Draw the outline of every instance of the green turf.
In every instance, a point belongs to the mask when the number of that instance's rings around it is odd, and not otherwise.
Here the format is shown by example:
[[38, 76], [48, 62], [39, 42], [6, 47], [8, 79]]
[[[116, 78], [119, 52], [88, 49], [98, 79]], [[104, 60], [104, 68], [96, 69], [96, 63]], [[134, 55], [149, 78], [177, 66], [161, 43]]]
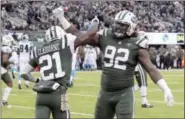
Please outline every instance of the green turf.
[[[184, 71], [162, 71], [162, 73], [167, 82], [172, 90], [175, 99], [175, 103], [174, 107], [170, 108], [166, 106], [166, 102], [165, 104], [163, 97], [163, 94], [153, 82], [149, 79], [148, 80], [148, 98], [149, 102], [153, 104], [155, 108], [149, 109], [145, 109], [141, 108], [141, 99], [139, 91], [136, 92], [136, 100], [135, 117], [138, 118], [184, 118]], [[100, 81], [100, 77], [101, 73], [96, 71], [94, 72], [77, 72], [76, 77], [75, 83], [73, 88], [69, 89], [68, 94], [71, 113], [71, 117], [74, 118], [93, 118], [94, 109], [96, 101], [96, 97], [98, 93]], [[3, 107], [2, 112], [2, 117], [5, 118], [33, 118], [34, 116], [34, 106], [35, 98], [36, 94], [30, 89], [28, 89], [23, 85], [23, 89], [18, 91], [17, 82], [18, 81], [14, 81], [14, 87], [12, 91], [12, 95], [9, 98], [9, 104], [13, 106], [11, 108]], [[5, 87], [4, 83], [2, 87]], [[34, 74], [37, 75], [39, 74]]]

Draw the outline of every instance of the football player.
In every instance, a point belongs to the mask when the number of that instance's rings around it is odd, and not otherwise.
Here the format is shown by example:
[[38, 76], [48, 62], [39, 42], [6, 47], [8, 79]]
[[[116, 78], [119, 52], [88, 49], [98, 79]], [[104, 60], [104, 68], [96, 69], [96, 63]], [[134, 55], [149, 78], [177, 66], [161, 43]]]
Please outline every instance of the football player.
[[137, 64], [136, 69], [135, 67], [135, 72], [134, 72], [137, 83], [134, 87], [135, 91], [139, 89], [140, 89], [140, 93], [142, 98], [142, 102], [141, 107], [144, 108], [151, 108], [154, 106], [150, 104], [147, 99], [147, 74], [146, 72], [140, 64]]
[[[97, 31], [99, 26], [95, 23], [94, 27], [88, 32], [82, 36], [75, 36], [71, 34], [67, 34], [61, 27], [57, 26], [53, 26], [46, 31], [46, 41], [44, 45], [39, 47], [34, 47], [32, 52], [31, 53], [31, 60], [26, 65], [21, 76], [23, 78], [26, 80], [37, 82], [34, 87], [33, 89], [37, 92], [36, 107], [36, 111], [35, 118], [41, 118], [48, 119], [50, 118], [50, 114], [51, 112], [54, 119], [65, 118], [70, 118], [68, 103], [66, 92], [70, 84], [70, 80], [72, 64], [72, 56], [74, 52], [74, 49], [80, 45], [85, 45], [93, 36]], [[31, 71], [38, 66], [40, 67], [41, 80], [38, 83], [38, 80], [31, 75], [30, 74]]]
[[[19, 48], [18, 52], [19, 56], [19, 69], [18, 84], [18, 88], [21, 89], [22, 89], [21, 84], [22, 83], [21, 80], [22, 78], [20, 76], [21, 72], [23, 72], [23, 67], [24, 67], [27, 62], [28, 64], [28, 62], [30, 58], [30, 50], [33, 45], [32, 42], [29, 41], [29, 39], [28, 35], [24, 34], [22, 37], [20, 42], [19, 43]], [[29, 81], [25, 81], [25, 85], [28, 89], [29, 87]]]
[[[11, 45], [12, 53], [12, 58], [11, 56], [10, 61], [14, 62], [15, 63], [10, 65], [12, 72], [12, 78], [15, 79], [15, 73], [17, 72], [18, 66], [18, 47], [17, 42], [14, 42], [12, 46]], [[14, 41], [15, 41], [15, 40], [14, 39]]]
[[14, 63], [10, 61], [10, 60], [12, 53], [12, 49], [9, 47], [12, 45], [12, 41], [11, 37], [10, 39], [7, 37], [3, 37], [1, 51], [1, 78], [7, 86], [4, 91], [4, 96], [3, 94], [1, 105], [5, 106], [9, 106], [8, 103], [8, 98], [11, 92], [13, 85], [13, 83], [10, 76], [8, 72], [8, 67], [11, 63], [12, 64]]
[[[117, 118], [134, 118], [134, 107], [135, 103], [134, 92], [133, 85], [134, 87], [134, 79], [133, 79], [135, 67], [139, 63], [142, 65], [149, 75], [156, 85], [157, 84], [160, 87], [164, 93], [168, 106], [173, 106], [173, 96], [171, 90], [166, 83], [161, 74], [152, 64], [149, 57], [148, 52], [148, 40], [145, 34], [141, 34], [135, 30], [138, 22], [137, 18], [131, 11], [123, 10], [116, 14], [112, 28], [108, 29], [108, 28], [103, 29], [96, 34], [89, 44], [95, 46], [99, 46], [104, 56], [104, 64], [101, 79], [101, 87], [99, 95], [97, 101], [95, 112], [95, 119], [112, 119], [116, 113]], [[68, 32], [73, 34], [77, 34], [82, 33], [70, 25], [66, 25], [70, 23], [66, 19], [63, 14], [63, 8], [60, 7], [56, 9], [60, 15], [57, 16], [63, 28]]]

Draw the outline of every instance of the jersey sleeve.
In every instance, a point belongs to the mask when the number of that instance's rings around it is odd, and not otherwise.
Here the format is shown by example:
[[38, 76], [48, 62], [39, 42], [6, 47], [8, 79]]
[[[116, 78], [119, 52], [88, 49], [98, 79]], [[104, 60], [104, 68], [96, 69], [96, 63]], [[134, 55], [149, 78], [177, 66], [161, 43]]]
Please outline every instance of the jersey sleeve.
[[36, 47], [33, 47], [30, 52], [30, 59], [29, 63], [33, 68], [34, 66], [34, 68], [38, 66], [37, 57], [37, 52]]
[[75, 49], [74, 48], [74, 43], [77, 38], [75, 35], [70, 34], [66, 34], [67, 40], [67, 44], [70, 48], [70, 49], [73, 54]]
[[108, 34], [108, 30], [109, 29], [105, 28], [100, 30], [96, 33], [99, 35], [98, 43], [99, 41], [98, 45], [99, 43], [99, 48], [102, 49], [103, 47], [103, 45]]
[[138, 37], [138, 41], [135, 43], [141, 48], [148, 49], [149, 45], [149, 40], [147, 34], [144, 32], [140, 32]]
[[68, 46], [72, 44], [74, 45], [74, 43], [77, 37], [74, 35], [70, 34], [66, 34], [67, 38], [67, 42]]

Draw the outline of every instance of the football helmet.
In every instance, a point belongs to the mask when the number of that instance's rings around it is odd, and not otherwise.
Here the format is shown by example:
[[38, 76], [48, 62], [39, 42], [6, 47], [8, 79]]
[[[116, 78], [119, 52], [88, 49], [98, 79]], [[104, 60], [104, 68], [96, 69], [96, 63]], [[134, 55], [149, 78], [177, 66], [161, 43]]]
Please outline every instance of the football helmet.
[[2, 40], [2, 44], [3, 46], [7, 46], [11, 47], [15, 41], [14, 40], [12, 36], [10, 35], [6, 35], [4, 36], [3, 36]]
[[124, 11], [119, 11], [121, 12], [117, 13], [114, 19], [114, 21], [112, 25], [112, 30], [115, 36], [119, 38], [121, 38], [126, 35], [130, 36], [134, 32], [137, 25], [138, 21], [137, 17], [131, 12], [127, 10], [122, 10]]
[[23, 34], [21, 38], [21, 40], [26, 41], [30, 40], [29, 39], [29, 36], [27, 34]]
[[60, 39], [67, 33], [59, 26], [53, 26], [47, 30], [45, 34], [45, 38], [46, 42], [49, 42], [55, 40]]

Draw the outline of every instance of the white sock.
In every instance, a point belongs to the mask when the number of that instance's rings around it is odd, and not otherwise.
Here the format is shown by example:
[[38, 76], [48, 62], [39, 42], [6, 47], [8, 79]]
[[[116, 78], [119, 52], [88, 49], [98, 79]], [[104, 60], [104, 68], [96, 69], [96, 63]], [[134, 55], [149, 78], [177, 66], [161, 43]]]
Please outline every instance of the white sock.
[[21, 80], [18, 80], [18, 84], [21, 84]]
[[13, 88], [7, 87], [6, 87], [4, 91], [3, 101], [7, 101], [12, 89]]
[[25, 84], [28, 85], [29, 85], [29, 81], [25, 81]]
[[148, 103], [147, 102], [147, 97], [146, 99], [147, 93], [147, 87], [145, 86], [141, 86], [140, 91], [142, 98], [142, 104]]

